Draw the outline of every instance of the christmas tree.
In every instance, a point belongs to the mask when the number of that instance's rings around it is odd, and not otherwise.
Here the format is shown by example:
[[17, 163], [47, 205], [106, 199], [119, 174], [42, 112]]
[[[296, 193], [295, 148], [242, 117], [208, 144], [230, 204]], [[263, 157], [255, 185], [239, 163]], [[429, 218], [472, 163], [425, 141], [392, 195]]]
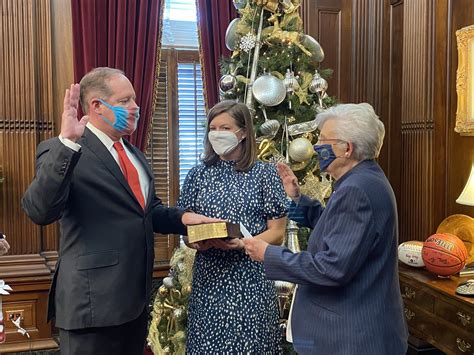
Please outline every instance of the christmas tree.
[[191, 292], [192, 272], [195, 250], [182, 246], [174, 252], [170, 264], [171, 270], [169, 276], [165, 278], [156, 295], [151, 314], [152, 318], [149, 326], [148, 343], [154, 354], [158, 355], [165, 354], [185, 355], [187, 309], [188, 301]]
[[316, 126], [314, 120], [317, 113], [325, 108], [334, 104], [334, 99], [326, 95], [328, 85], [324, 77], [330, 74], [329, 70], [318, 71], [320, 63], [324, 58], [324, 51], [316, 40], [303, 32], [303, 24], [299, 11], [301, 0], [233, 0], [240, 15], [229, 24], [225, 38], [227, 47], [233, 51], [232, 56], [221, 60], [222, 75], [219, 85], [222, 99], [236, 99], [247, 104], [253, 114], [259, 148], [259, 160], [277, 162], [281, 161], [289, 164], [301, 183], [303, 192], [323, 201], [330, 191], [330, 182], [319, 174], [318, 166], [313, 147], [317, 140]]
[[[227, 47], [233, 51], [231, 58], [222, 58], [220, 63], [222, 76], [219, 85], [222, 99], [233, 99], [245, 103], [252, 112], [259, 150], [258, 159], [268, 162], [284, 162], [289, 164], [299, 179], [302, 193], [317, 199], [324, 203], [331, 193], [331, 182], [325, 174], [321, 174], [313, 148], [318, 136], [315, 118], [317, 113], [334, 104], [336, 100], [325, 93], [329, 85], [325, 79], [330, 74], [330, 70], [319, 70], [320, 63], [324, 58], [324, 51], [316, 40], [303, 32], [303, 24], [299, 11], [301, 0], [232, 0], [240, 16], [229, 23], [225, 38]], [[183, 245], [175, 253], [171, 262], [172, 270], [159, 290], [154, 303], [148, 341], [155, 354], [185, 354], [187, 303], [191, 288], [193, 253]], [[287, 246], [294, 252], [304, 249], [308, 230], [298, 227], [292, 221], [287, 227]], [[277, 281], [276, 286], [279, 299], [280, 317], [287, 318], [293, 285], [287, 282]], [[292, 353], [291, 346], [284, 348], [285, 353]], [[282, 331], [286, 325], [282, 322]]]

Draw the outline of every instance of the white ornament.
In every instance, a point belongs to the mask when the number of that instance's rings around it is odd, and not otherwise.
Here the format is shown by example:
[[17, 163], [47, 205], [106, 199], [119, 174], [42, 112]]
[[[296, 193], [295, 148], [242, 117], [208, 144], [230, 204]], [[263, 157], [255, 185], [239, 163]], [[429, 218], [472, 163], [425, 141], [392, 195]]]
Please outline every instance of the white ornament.
[[219, 87], [222, 92], [226, 92], [234, 89], [237, 83], [236, 77], [234, 75], [230, 74], [224, 74], [220, 79], [219, 83]]
[[247, 33], [247, 34], [243, 36], [240, 40], [239, 48], [243, 51], [247, 53], [255, 47], [256, 45], [257, 38], [256, 35], [250, 32]]
[[317, 94], [319, 103], [319, 107], [323, 107], [323, 99], [326, 95], [326, 91], [328, 88], [328, 84], [326, 80], [320, 76], [320, 75], [316, 69], [309, 87], [309, 91]]
[[284, 80], [283, 81], [287, 91], [287, 93], [292, 93], [296, 90], [299, 89], [299, 84], [297, 78], [296, 76], [295, 78], [294, 72], [289, 69], [287, 69]]
[[280, 127], [280, 123], [276, 120], [266, 120], [260, 127], [260, 129], [261, 133], [265, 136], [274, 137], [278, 131]]
[[173, 277], [169, 276], [163, 279], [163, 285], [167, 288], [169, 289], [174, 288], [175, 284]]
[[244, 8], [247, 4], [247, 0], [233, 0], [233, 4], [236, 9], [239, 10]]
[[313, 156], [314, 152], [313, 146], [309, 140], [305, 138], [298, 138], [290, 142], [289, 148], [289, 154], [292, 160], [297, 162], [301, 162], [305, 161], [309, 159]]
[[320, 76], [319, 72], [316, 69], [309, 87], [309, 91], [313, 93], [321, 94], [321, 97], [325, 93], [328, 87], [328, 84], [326, 80]]

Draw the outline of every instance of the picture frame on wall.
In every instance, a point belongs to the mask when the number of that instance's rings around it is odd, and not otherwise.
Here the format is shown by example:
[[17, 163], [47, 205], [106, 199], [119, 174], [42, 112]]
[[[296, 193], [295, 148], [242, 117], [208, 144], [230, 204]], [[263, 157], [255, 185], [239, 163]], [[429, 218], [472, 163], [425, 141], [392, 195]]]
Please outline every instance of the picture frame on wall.
[[460, 29], [456, 31], [458, 54], [458, 64], [456, 81], [457, 99], [457, 106], [455, 132], [462, 134], [460, 135], [474, 136], [474, 24]]

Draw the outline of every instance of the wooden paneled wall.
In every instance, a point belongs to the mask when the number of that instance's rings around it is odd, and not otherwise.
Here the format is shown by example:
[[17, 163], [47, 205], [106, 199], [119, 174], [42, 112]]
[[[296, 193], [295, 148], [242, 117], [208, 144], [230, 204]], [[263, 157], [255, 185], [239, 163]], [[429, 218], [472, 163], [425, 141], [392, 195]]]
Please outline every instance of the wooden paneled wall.
[[[20, 204], [21, 197], [34, 176], [36, 146], [40, 141], [57, 135], [62, 107], [64, 89], [73, 81], [70, 11], [70, 2], [61, 0], [0, 0], [0, 169], [3, 179], [0, 189], [0, 229], [6, 233], [11, 246], [10, 254], [0, 257], [0, 277], [13, 287], [12, 295], [3, 297], [5, 322], [7, 333], [7, 342], [0, 345], [0, 353], [32, 349], [51, 348], [57, 345], [51, 338], [51, 324], [46, 323], [47, 294], [57, 254], [58, 237], [57, 224], [42, 228], [33, 224], [22, 210]], [[31, 343], [16, 331], [9, 319], [11, 313], [23, 314], [22, 324], [28, 331], [32, 339]]]
[[433, 222], [433, 161], [434, 111], [433, 98], [434, 63], [433, 59], [435, 55], [433, 42], [434, 38], [433, 0], [404, 0], [404, 21], [402, 61], [403, 67], [402, 71], [401, 124], [401, 166], [404, 171], [401, 175], [402, 193], [400, 199], [400, 234], [410, 239], [414, 236], [423, 239], [430, 235], [435, 226]]
[[325, 50], [326, 58], [321, 67], [334, 68], [334, 76], [329, 82], [329, 93], [342, 102], [368, 102], [372, 104], [386, 126], [386, 136], [379, 161], [392, 184], [398, 201], [401, 240], [423, 240], [433, 233], [444, 218], [455, 213], [463, 213], [474, 216], [474, 208], [458, 205], [455, 201], [468, 177], [471, 165], [474, 160], [474, 137], [460, 137], [454, 130], [456, 104], [455, 75], [457, 64], [457, 54], [455, 30], [474, 23], [474, 0], [303, 0], [303, 16], [307, 32], [318, 40]]
[[2, 88], [0, 95], [3, 99], [0, 108], [0, 139], [1, 163], [3, 167], [4, 182], [2, 186], [2, 202], [1, 225], [11, 240], [12, 254], [25, 254], [40, 253], [41, 243], [38, 237], [38, 228], [29, 223], [20, 206], [20, 197], [26, 188], [34, 172], [34, 152], [40, 138], [50, 136], [55, 128], [52, 116], [52, 92], [51, 37], [50, 0], [29, 1], [2, 0], [2, 25], [0, 35], [1, 50]]
[[322, 63], [322, 68], [329, 68], [333, 70], [333, 75], [328, 81], [329, 86], [328, 91], [328, 95], [335, 96], [341, 101], [346, 102], [350, 97], [350, 87], [346, 85], [341, 85], [350, 71], [351, 41], [351, 12], [342, 10], [348, 8], [351, 0], [303, 0], [302, 5], [302, 12], [305, 32], [317, 39], [323, 48], [325, 55], [325, 59]]

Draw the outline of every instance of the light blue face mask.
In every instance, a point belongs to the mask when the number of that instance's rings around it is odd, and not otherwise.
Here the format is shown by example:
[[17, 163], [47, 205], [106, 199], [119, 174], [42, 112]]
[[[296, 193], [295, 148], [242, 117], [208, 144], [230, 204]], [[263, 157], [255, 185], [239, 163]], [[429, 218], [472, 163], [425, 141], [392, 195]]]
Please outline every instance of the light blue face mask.
[[113, 106], [100, 99], [98, 100], [108, 108], [111, 109], [115, 117], [115, 122], [112, 122], [104, 116], [100, 115], [103, 120], [110, 125], [116, 130], [128, 134], [132, 134], [135, 129], [140, 116], [139, 112], [139, 108], [135, 109], [127, 109], [123, 107], [119, 106]]

